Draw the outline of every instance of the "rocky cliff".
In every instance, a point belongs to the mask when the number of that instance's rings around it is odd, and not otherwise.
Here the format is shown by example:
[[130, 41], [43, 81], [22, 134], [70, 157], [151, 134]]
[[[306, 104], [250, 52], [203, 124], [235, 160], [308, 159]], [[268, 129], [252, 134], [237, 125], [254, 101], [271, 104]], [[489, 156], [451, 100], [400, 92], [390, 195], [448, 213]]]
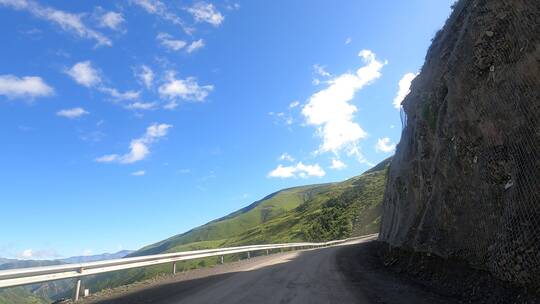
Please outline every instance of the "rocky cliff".
[[402, 137], [389, 171], [384, 203], [380, 240], [409, 251], [431, 253], [444, 258], [452, 257], [465, 260], [474, 267], [487, 270], [500, 279], [523, 285], [540, 287], [540, 0], [461, 0], [456, 3], [452, 14], [443, 29], [436, 35], [426, 57], [426, 62], [403, 103], [403, 128]]

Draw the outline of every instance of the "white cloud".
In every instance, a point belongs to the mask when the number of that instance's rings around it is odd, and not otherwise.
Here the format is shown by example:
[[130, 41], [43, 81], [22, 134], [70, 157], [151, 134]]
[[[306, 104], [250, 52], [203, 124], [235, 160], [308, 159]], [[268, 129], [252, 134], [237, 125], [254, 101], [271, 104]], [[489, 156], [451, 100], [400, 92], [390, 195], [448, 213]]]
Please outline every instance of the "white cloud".
[[301, 104], [300, 103], [299, 101], [294, 101], [289, 104], [289, 109], [292, 109], [297, 107]]
[[144, 84], [147, 89], [149, 89], [152, 87], [155, 75], [151, 68], [145, 65], [142, 65], [140, 71], [140, 72], [137, 76], [142, 83]]
[[146, 102], [148, 103], [140, 102], [135, 102], [126, 106], [127, 109], [134, 110], [153, 110], [157, 108], [158, 104], [155, 102]]
[[41, 77], [33, 76], [28, 76], [20, 78], [13, 75], [0, 75], [0, 95], [3, 95], [9, 98], [30, 98], [43, 97], [50, 96], [54, 94], [54, 89], [45, 83]]
[[33, 257], [33, 253], [31, 249], [27, 249], [23, 251], [20, 255], [23, 259], [31, 259]]
[[170, 100], [175, 101], [179, 98], [185, 100], [196, 101], [200, 102], [204, 101], [209, 94], [214, 88], [212, 85], [204, 85], [202, 86], [197, 83], [195, 78], [191, 77], [184, 79], [177, 79], [174, 72], [169, 72], [167, 76], [167, 82], [162, 85], [158, 88], [158, 92], [162, 98], [166, 98]]
[[0, 0], [0, 5], [7, 6], [17, 10], [23, 10], [28, 12], [36, 17], [53, 23], [59, 26], [64, 30], [73, 33], [79, 37], [96, 41], [98, 46], [102, 45], [111, 46], [112, 42], [104, 35], [86, 26], [82, 20], [83, 14], [73, 14], [47, 6], [43, 6], [36, 2], [31, 0]]
[[283, 153], [279, 158], [279, 160], [283, 161], [287, 161], [294, 162], [295, 159], [290, 155], [287, 153]]
[[155, 15], [163, 19], [181, 27], [186, 33], [190, 34], [193, 30], [193, 29], [185, 25], [182, 19], [174, 13], [170, 11], [167, 7], [162, 1], [156, 0], [131, 0], [131, 3], [135, 4], [144, 9], [147, 13]]
[[128, 153], [121, 155], [117, 154], [113, 154], [105, 155], [101, 157], [95, 159], [96, 162], [107, 163], [113, 162], [123, 164], [129, 164], [137, 162], [142, 160], [146, 158], [150, 153], [149, 146], [157, 141], [161, 138], [166, 136], [170, 128], [172, 128], [172, 125], [166, 124], [153, 124], [147, 128], [146, 133], [142, 137], [132, 140], [130, 144], [130, 150]]
[[291, 166], [286, 166], [280, 165], [269, 173], [267, 177], [278, 178], [296, 178], [321, 177], [325, 176], [325, 172], [318, 164], [312, 165], [304, 165], [301, 161], [295, 165]]
[[218, 11], [216, 9], [213, 4], [208, 3], [204, 2], [198, 2], [191, 7], [187, 9], [193, 16], [197, 22], [206, 22], [215, 26], [219, 26], [224, 20], [224, 16]]
[[121, 26], [125, 21], [122, 14], [120, 13], [109, 11], [111, 12], [104, 13], [100, 18], [100, 26], [102, 27], [106, 27], [108, 28], [116, 31], [121, 30]]
[[140, 91], [136, 91], [130, 90], [123, 92], [121, 92], [114, 88], [109, 87], [102, 85], [101, 73], [98, 69], [94, 68], [90, 61], [83, 61], [77, 63], [71, 68], [66, 70], [65, 73], [70, 76], [73, 80], [79, 84], [89, 88], [95, 87], [101, 92], [110, 95], [114, 99], [120, 101], [127, 100], [131, 100], [138, 99], [140, 95]]
[[182, 40], [176, 39], [172, 36], [170, 34], [161, 32], [156, 37], [156, 38], [161, 44], [161, 45], [170, 50], [176, 51], [180, 50], [186, 46], [187, 44], [186, 42]]
[[390, 140], [387, 136], [386, 138], [382, 138], [378, 139], [377, 143], [375, 146], [376, 151], [378, 152], [389, 153], [394, 151], [396, 147], [396, 145], [390, 142]]
[[147, 171], [141, 170], [137, 171], [134, 172], [130, 174], [133, 176], [143, 176], [147, 173], [145, 172]]
[[418, 74], [410, 73], [408, 73], [403, 76], [399, 82], [399, 88], [396, 96], [393, 101], [393, 104], [396, 109], [400, 109], [401, 105], [401, 104], [405, 98], [410, 92], [410, 87], [413, 80], [415, 79]]
[[101, 81], [100, 73], [93, 67], [91, 61], [82, 61], [84, 62], [79, 62], [69, 69], [64, 72], [74, 79], [77, 83], [87, 87], [92, 87], [98, 85]]
[[308, 103], [303, 107], [302, 112], [306, 119], [307, 124], [317, 127], [317, 133], [323, 140], [318, 152], [332, 152], [337, 153], [345, 148], [350, 153], [359, 153], [358, 141], [364, 138], [368, 135], [358, 124], [353, 121], [354, 115], [357, 111], [357, 107], [350, 103], [357, 91], [370, 84], [381, 76], [381, 70], [385, 63], [378, 61], [374, 53], [368, 50], [363, 50], [358, 54], [366, 64], [354, 73], [346, 73], [338, 76], [328, 81], [329, 86], [311, 96]]
[[187, 48], [187, 52], [190, 53], [191, 53], [205, 46], [205, 43], [203, 39], [198, 39], [200, 40], [193, 41]]
[[145, 9], [148, 13], [155, 14], [160, 10], [164, 10], [165, 8], [164, 4], [160, 1], [150, 0], [134, 0], [131, 2]]
[[129, 100], [133, 100], [138, 99], [140, 95], [140, 91], [136, 91], [130, 90], [123, 92], [121, 92], [114, 88], [104, 87], [103, 86], [98, 88], [102, 93], [105, 93], [109, 95], [116, 100], [120, 101]]
[[351, 37], [347, 37], [345, 41], [345, 44], [350, 44], [352, 42], [352, 38]]
[[179, 103], [175, 100], [172, 100], [170, 101], [163, 106], [164, 109], [169, 110], [173, 110], [178, 107]]
[[340, 170], [346, 168], [346, 164], [344, 163], [340, 160], [336, 158], [333, 158], [332, 161], [332, 163], [330, 167], [331, 169]]
[[314, 66], [313, 64], [313, 69], [316, 74], [323, 77], [328, 77], [333, 76], [328, 72], [326, 71], [326, 67], [324, 66], [318, 65], [320, 64], [315, 64]]
[[69, 119], [73, 119], [81, 117], [81, 116], [89, 114], [90, 113], [80, 107], [75, 107], [77, 108], [65, 109], [61, 110], [56, 113], [58, 117], [59, 116], [64, 117]]

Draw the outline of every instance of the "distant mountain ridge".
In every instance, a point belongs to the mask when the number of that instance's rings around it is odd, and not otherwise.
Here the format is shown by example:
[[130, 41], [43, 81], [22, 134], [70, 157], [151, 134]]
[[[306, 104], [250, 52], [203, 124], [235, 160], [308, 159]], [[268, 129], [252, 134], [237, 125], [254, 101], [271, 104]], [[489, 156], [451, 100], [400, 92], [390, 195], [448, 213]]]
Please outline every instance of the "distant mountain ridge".
[[0, 256], [0, 265], [13, 262], [18, 261], [15, 259], [1, 258]]
[[81, 263], [98, 261], [115, 259], [119, 259], [125, 257], [135, 251], [132, 250], [122, 250], [115, 253], [106, 253], [94, 255], [80, 256], [76, 256], [62, 259], [58, 259], [58, 262], [59, 261], [70, 264], [77, 263]]
[[0, 270], [35, 267], [55, 265], [62, 264], [69, 264], [90, 262], [123, 258], [124, 257], [134, 252], [133, 250], [123, 250], [113, 253], [106, 253], [94, 255], [80, 256], [75, 256], [61, 259], [47, 260], [28, 260], [16, 259], [0, 258]]

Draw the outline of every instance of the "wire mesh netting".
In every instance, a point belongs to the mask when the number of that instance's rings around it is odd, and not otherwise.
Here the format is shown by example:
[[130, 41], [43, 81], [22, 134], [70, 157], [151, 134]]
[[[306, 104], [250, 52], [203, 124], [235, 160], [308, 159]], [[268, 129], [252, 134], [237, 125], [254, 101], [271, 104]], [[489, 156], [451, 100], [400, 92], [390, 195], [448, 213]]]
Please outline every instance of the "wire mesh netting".
[[412, 90], [404, 102], [402, 139], [391, 166], [385, 200], [380, 238], [394, 245], [420, 251], [432, 252], [444, 257], [452, 256], [465, 259], [473, 266], [486, 269], [504, 280], [540, 287], [540, 1], [531, 0], [490, 1], [486, 0], [462, 0], [457, 3], [453, 14], [443, 29], [434, 40], [421, 73], [413, 83]]

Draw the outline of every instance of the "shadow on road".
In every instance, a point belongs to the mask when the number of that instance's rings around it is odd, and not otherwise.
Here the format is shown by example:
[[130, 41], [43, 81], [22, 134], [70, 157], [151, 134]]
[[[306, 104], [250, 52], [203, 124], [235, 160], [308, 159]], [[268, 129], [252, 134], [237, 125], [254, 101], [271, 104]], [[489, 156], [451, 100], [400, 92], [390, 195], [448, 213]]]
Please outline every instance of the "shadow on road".
[[365, 243], [282, 254], [261, 258], [260, 262], [252, 261], [229, 272], [210, 275], [201, 278], [172, 282], [164, 282], [155, 286], [149, 286], [105, 299], [84, 303], [103, 304], [124, 304], [153, 303], [157, 304], [188, 303], [217, 303], [221, 304], [238, 303], [334, 303], [338, 304], [349, 303], [421, 303], [438, 304], [459, 303], [456, 299], [437, 294], [396, 274], [381, 268], [380, 261], [376, 261], [376, 254], [370, 251], [372, 241]]

